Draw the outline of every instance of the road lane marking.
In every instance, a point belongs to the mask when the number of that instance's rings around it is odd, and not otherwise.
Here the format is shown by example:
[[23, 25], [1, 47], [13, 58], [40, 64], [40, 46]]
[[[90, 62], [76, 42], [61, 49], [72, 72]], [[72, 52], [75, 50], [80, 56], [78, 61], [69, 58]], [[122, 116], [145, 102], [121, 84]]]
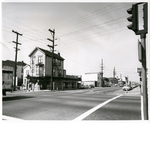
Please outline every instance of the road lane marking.
[[122, 96], [123, 95], [119, 95], [117, 96], [102, 103], [96, 106], [84, 113], [73, 120], [74, 121], [80, 121], [84, 119], [85, 118], [98, 109], [105, 105], [111, 101], [116, 99]]
[[2, 120], [15, 121], [22, 121], [24, 120], [20, 119], [8, 116], [2, 115]]

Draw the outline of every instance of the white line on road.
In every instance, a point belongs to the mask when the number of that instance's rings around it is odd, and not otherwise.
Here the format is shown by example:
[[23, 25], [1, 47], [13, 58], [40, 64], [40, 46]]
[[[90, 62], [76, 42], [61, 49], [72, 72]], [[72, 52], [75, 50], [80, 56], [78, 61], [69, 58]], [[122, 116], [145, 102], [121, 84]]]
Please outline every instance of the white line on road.
[[118, 95], [120, 96], [117, 96], [102, 103], [89, 110], [78, 117], [73, 120], [74, 121], [81, 121], [82, 120], [89, 115], [98, 109], [105, 105], [111, 101], [116, 99], [122, 96], [123, 95]]
[[17, 121], [22, 121], [24, 120], [20, 119], [8, 116], [2, 115], [2, 120]]

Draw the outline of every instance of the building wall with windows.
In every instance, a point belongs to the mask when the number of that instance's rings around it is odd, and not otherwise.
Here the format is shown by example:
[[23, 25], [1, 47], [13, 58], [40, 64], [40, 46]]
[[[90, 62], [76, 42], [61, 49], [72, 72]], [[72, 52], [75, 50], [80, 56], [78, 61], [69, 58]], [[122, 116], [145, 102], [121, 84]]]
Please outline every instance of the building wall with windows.
[[31, 71], [30, 65], [27, 65], [23, 67], [23, 85], [24, 89], [27, 89], [28, 83], [28, 78], [26, 77], [31, 76], [31, 72], [30, 69]]
[[43, 52], [39, 51], [35, 51], [30, 58], [31, 73], [31, 76], [37, 76], [35, 77], [41, 76], [45, 76], [45, 54]]
[[[54, 90], [59, 89], [57, 90], [72, 89], [77, 88], [78, 84], [78, 77], [66, 75], [66, 70], [64, 70], [64, 58], [61, 57], [59, 52], [58, 54], [54, 53], [53, 56], [53, 83], [51, 83], [52, 76], [52, 52], [37, 47], [29, 54], [30, 60], [30, 67], [24, 68], [24, 73], [27, 72], [28, 68], [30, 69], [28, 79], [26, 75], [27, 74], [23, 74], [26, 76], [23, 77], [27, 78], [26, 81], [31, 82], [36, 85], [37, 85], [37, 83], [41, 90], [42, 89], [51, 89], [51, 85], [53, 85], [53, 88]], [[26, 86], [27, 88], [27, 85]]]
[[63, 77], [63, 68], [64, 70], [63, 65], [63, 61], [57, 58], [54, 58], [53, 61], [53, 76], [58, 77]]

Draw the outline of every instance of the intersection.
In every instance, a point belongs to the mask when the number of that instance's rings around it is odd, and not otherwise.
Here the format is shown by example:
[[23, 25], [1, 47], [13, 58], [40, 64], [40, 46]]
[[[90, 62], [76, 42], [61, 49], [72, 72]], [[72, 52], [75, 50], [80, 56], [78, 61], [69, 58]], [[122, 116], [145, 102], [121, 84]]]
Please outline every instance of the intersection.
[[3, 115], [5, 116], [12, 117], [17, 119], [26, 120], [56, 120], [54, 121], [63, 120], [73, 121], [92, 120], [141, 120], [141, 104], [140, 95], [134, 95], [119, 93], [120, 89], [121, 88], [115, 87], [107, 88], [83, 89], [78, 90], [62, 91], [48, 91], [26, 92], [10, 93], [5, 97], [3, 97]]

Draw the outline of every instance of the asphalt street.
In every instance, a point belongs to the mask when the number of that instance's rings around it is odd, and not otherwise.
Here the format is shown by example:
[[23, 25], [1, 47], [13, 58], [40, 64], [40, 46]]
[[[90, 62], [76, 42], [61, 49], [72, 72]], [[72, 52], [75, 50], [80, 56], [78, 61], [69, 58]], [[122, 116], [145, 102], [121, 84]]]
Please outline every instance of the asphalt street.
[[140, 94], [128, 94], [124, 92], [118, 87], [110, 87], [108, 88], [103, 88], [85, 89], [65, 91], [44, 91], [28, 92], [24, 91], [22, 92], [18, 92], [8, 93], [7, 96], [3, 97], [3, 102], [2, 106], [3, 112], [2, 111], [3, 116], [3, 120], [10, 120], [6, 117], [10, 117], [23, 120], [66, 120], [73, 121], [80, 120], [78, 121], [85, 120], [83, 121], [90, 120], [141, 120], [141, 105]]

